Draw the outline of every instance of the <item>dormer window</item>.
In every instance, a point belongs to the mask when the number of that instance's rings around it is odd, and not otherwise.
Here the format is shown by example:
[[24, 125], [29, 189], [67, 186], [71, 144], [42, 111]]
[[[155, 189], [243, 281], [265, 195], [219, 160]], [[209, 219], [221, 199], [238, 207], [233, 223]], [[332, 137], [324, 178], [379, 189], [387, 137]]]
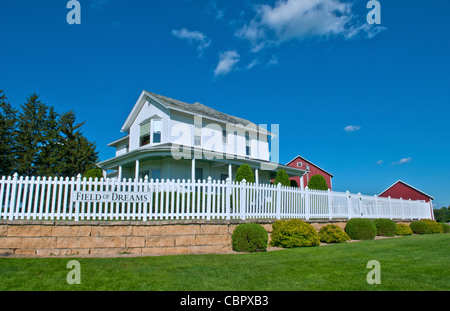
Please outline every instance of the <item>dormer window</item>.
[[148, 120], [140, 125], [140, 146], [144, 146], [150, 144], [150, 124], [151, 126], [150, 120]]
[[140, 124], [140, 147], [150, 144], [152, 144], [161, 143], [162, 137], [162, 119], [150, 119]]
[[154, 119], [153, 121], [152, 119], [153, 128], [152, 143], [161, 143], [162, 122], [162, 120], [160, 119]]

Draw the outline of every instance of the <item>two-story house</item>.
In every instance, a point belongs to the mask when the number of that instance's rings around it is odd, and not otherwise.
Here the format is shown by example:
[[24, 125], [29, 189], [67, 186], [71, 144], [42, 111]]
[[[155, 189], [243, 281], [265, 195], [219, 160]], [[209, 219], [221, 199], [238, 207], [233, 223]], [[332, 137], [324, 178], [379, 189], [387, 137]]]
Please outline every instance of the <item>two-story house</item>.
[[205, 179], [210, 176], [214, 180], [224, 180], [229, 177], [233, 180], [236, 171], [241, 164], [249, 164], [254, 171], [256, 182], [263, 183], [269, 183], [275, 176], [278, 170], [283, 169], [291, 176], [303, 176], [307, 171], [271, 162], [270, 159], [269, 144], [272, 134], [264, 128], [244, 119], [232, 116], [218, 111], [199, 103], [190, 104], [149, 92], [143, 91], [121, 129], [127, 135], [107, 145], [116, 148], [116, 157], [101, 162], [97, 165], [108, 173], [108, 177], [131, 178], [148, 176], [149, 179], [178, 179], [193, 180]]

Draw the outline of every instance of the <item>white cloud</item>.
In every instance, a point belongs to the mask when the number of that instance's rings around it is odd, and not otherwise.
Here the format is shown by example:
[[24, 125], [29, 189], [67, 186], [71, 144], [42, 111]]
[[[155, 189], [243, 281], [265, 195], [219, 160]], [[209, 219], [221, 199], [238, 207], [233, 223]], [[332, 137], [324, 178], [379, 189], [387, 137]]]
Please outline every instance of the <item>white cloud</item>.
[[191, 45], [195, 45], [197, 50], [200, 54], [200, 57], [205, 49], [210, 46], [211, 42], [211, 41], [206, 35], [201, 32], [197, 31], [190, 31], [185, 28], [181, 28], [183, 29], [176, 30], [172, 30], [172, 35], [180, 39], [187, 40]]
[[236, 33], [237, 36], [248, 40], [252, 45], [252, 51], [256, 52], [267, 46], [275, 44], [279, 44], [293, 39], [302, 40], [309, 38], [327, 38], [341, 36], [347, 39], [353, 38], [359, 35], [370, 38], [386, 28], [376, 25], [370, 25], [366, 23], [362, 24], [356, 22], [356, 16], [352, 10], [352, 4], [342, 2], [339, 0], [278, 0], [273, 7], [269, 5], [259, 5], [255, 6], [256, 15], [254, 19], [242, 26]]
[[358, 131], [362, 128], [360, 126], [356, 125], [349, 125], [344, 128], [344, 130], [347, 132], [351, 132]]
[[410, 162], [412, 159], [411, 157], [406, 157], [408, 158], [403, 158], [397, 163], [401, 165], [402, 164]]
[[383, 160], [380, 160], [376, 162], [376, 165], [381, 165], [383, 162]]
[[235, 65], [239, 62], [240, 58], [240, 55], [235, 50], [231, 50], [229, 51], [223, 52], [219, 54], [219, 62], [214, 72], [215, 77], [228, 74], [230, 72], [235, 69]]

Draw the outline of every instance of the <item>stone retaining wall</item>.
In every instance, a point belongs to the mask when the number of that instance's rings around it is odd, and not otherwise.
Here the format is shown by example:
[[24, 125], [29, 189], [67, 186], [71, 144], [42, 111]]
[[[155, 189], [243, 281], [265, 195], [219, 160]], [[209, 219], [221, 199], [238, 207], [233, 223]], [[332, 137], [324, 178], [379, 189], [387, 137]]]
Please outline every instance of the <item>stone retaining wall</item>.
[[[168, 254], [215, 253], [232, 252], [231, 241], [231, 235], [238, 224], [251, 221], [218, 220], [155, 221], [151, 222], [123, 221], [83, 221], [79, 222], [67, 221], [10, 221], [0, 220], [0, 255], [47, 256], [105, 256], [130, 254], [137, 255]], [[346, 221], [309, 221], [317, 230], [329, 223], [333, 223], [344, 229]], [[265, 227], [269, 234], [271, 233], [273, 220], [252, 220]]]

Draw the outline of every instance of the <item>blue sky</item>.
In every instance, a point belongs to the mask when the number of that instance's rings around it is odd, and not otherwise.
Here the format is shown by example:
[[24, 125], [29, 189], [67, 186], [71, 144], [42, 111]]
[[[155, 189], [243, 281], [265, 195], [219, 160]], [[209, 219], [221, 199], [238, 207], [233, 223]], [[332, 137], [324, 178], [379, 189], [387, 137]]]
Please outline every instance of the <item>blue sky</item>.
[[247, 119], [259, 124], [280, 124], [280, 163], [286, 163], [297, 155], [301, 155], [334, 174], [333, 185], [335, 190], [377, 194], [400, 179], [434, 196], [437, 207], [450, 205], [450, 146], [449, 142], [450, 66], [450, 46], [448, 21], [449, 1], [381, 1], [381, 25], [367, 25], [367, 1], [322, 0], [236, 1], [214, 0], [125, 1], [113, 0], [81, 0], [81, 25], [69, 25], [65, 19], [69, 11], [66, 0], [33, 1], [29, 0], [1, 1], [0, 8], [0, 85], [13, 105], [18, 106], [33, 92], [40, 94], [42, 100], [62, 112], [73, 109], [80, 121], [85, 121], [84, 134], [96, 143], [102, 160], [112, 157], [115, 151], [106, 144], [123, 136], [120, 129], [143, 89], [191, 103], [199, 102], [221, 111]]

